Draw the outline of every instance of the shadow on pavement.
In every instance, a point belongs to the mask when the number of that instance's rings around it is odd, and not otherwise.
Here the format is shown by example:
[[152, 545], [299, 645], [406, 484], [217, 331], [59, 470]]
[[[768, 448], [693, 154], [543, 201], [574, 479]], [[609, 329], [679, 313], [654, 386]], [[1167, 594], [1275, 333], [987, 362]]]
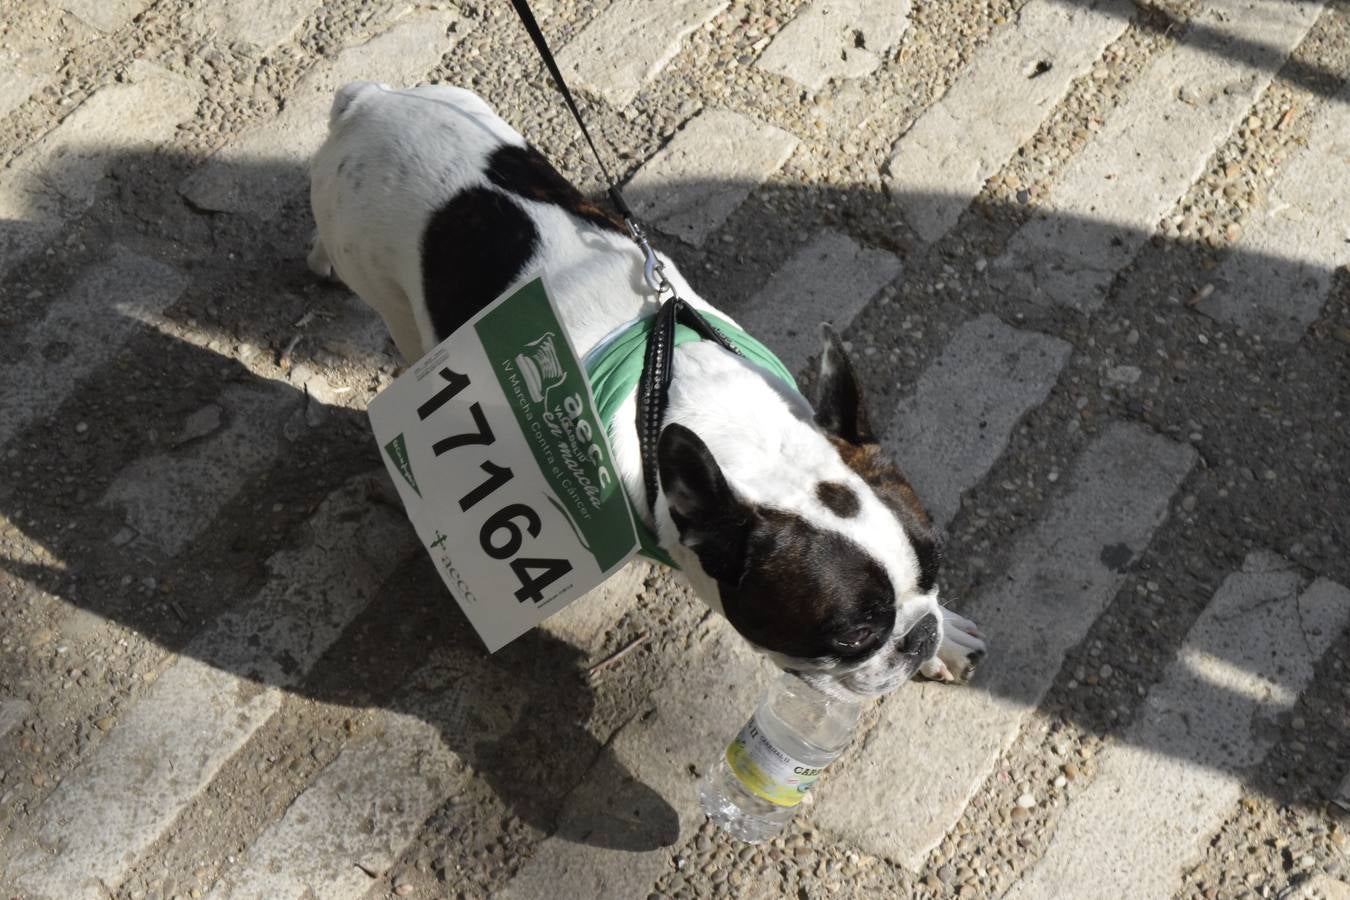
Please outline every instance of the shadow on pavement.
[[[113, 242], [182, 270], [190, 287], [165, 316], [200, 338], [193, 343], [142, 328], [111, 362], [87, 373], [51, 417], [27, 423], [4, 447], [0, 511], [53, 560], [5, 560], [9, 573], [87, 612], [125, 625], [172, 652], [181, 652], [216, 617], [254, 594], [265, 577], [262, 561], [293, 536], [321, 498], [381, 464], [361, 411], [325, 403], [281, 377], [273, 382], [222, 353], [246, 344], [287, 367], [309, 366], [321, 373], [348, 363], [391, 371], [395, 366], [382, 340], [349, 340], [351, 334], [371, 334], [372, 319], [340, 287], [316, 282], [303, 267], [308, 229], [305, 173], [293, 165], [261, 163], [236, 175], [286, 185], [272, 215], [264, 218], [189, 209], [172, 186], [202, 161], [144, 154], [107, 159], [109, 197], [48, 243], [63, 249], [53, 256], [34, 255], [11, 270], [0, 302], [0, 339], [7, 359], [60, 358], [63, 347], [27, 345], [32, 328], [86, 267], [105, 258]], [[325, 656], [314, 672], [335, 666], [350, 676], [337, 679], [314, 675], [285, 688], [317, 700], [362, 705], [374, 695], [385, 708], [426, 718], [515, 814], [548, 833], [570, 788], [604, 756], [602, 744], [586, 728], [595, 696], [583, 677], [582, 651], [538, 631], [488, 657], [419, 550], [350, 628], [364, 633], [354, 661]], [[1262, 447], [1284, 447], [1283, 434], [1316, 427], [1310, 418], [1286, 425], [1252, 416], [1249, 403], [1279, 403], [1279, 383], [1321, 373], [1346, 397], [1345, 347], [1305, 337], [1305, 344], [1252, 349], [1231, 327], [1205, 319], [1185, 306], [1120, 282], [1094, 319], [993, 286], [981, 299], [946, 294], [913, 297], [913, 315], [927, 316], [936, 324], [914, 357], [891, 366], [859, 359], [884, 433], [894, 379], [907, 391], [914, 375], [942, 346], [936, 335], [991, 307], [1023, 327], [1066, 330], [1086, 340], [1095, 319], [1131, 318], [1145, 332], [1135, 362], [1166, 379], [1176, 396], [1149, 406], [1114, 397], [1101, 403], [1103, 417], [1134, 418], [1158, 430], [1185, 434], [1187, 420], [1204, 416], [1208, 434], [1244, 433]], [[708, 285], [705, 296], [736, 315], [808, 227], [857, 227], [922, 274], [975, 246], [996, 254], [1026, 210], [980, 207], [966, 212], [954, 233], [926, 249], [906, 236], [900, 207], [883, 192], [870, 188], [761, 188], [729, 221], [736, 240], [704, 249], [660, 241], [695, 285]], [[186, 418], [233, 387], [284, 395], [267, 406], [274, 418], [251, 424], [279, 442], [279, 453], [255, 470], [242, 473], [237, 490], [207, 511], [202, 527], [173, 554], [136, 537], [117, 544], [126, 523], [121, 505], [100, 503], [121, 472], [152, 450], [171, 459], [193, 452], [194, 444], [172, 445]], [[1232, 546], [1215, 550], [1191, 573], [1202, 603], [1226, 572], [1236, 570], [1242, 543], [1279, 547], [1289, 529], [1324, 531], [1345, 546], [1346, 520], [1333, 510], [1350, 508], [1350, 475], [1342, 457], [1316, 509], [1282, 484], [1299, 483], [1292, 473], [1329, 449], [1323, 445], [1270, 452], [1271, 465], [1292, 481], [1249, 484], [1223, 514], [1236, 533]], [[678, 815], [664, 800], [608, 758], [602, 762], [626, 808], [634, 811], [624, 820], [591, 819], [563, 837], [580, 842], [637, 851], [670, 845], [678, 836]], [[1071, 220], [1060, 223], [1078, 246], [1141, 245], [1139, 256], [1190, 263], [1218, 254], [1201, 245], [1171, 247], [1099, 221]], [[1251, 358], [1197, 370], [1171, 367], [1166, 335], [1203, 328], [1247, 349]], [[463, 705], [439, 721], [430, 710], [445, 707], [437, 692], [406, 692], [399, 685], [431, 657], [453, 660], [439, 685], [452, 686], [459, 679], [494, 689], [464, 696]], [[949, 545], [947, 576], [961, 593], [990, 588], [998, 576], [979, 575], [965, 566], [971, 553]], [[1297, 284], [1311, 268], [1303, 261], [1256, 255], [1246, 261], [1273, 276], [1273, 283]], [[248, 679], [248, 645], [200, 649], [202, 660]], [[1237, 459], [1215, 438], [1199, 442], [1207, 468], [1223, 470], [1256, 464]], [[1153, 547], [1145, 554], [1176, 561], [1202, 546], [1174, 528], [1179, 548]], [[1346, 576], [1346, 563], [1328, 547], [1308, 551], [1325, 566]], [[1344, 317], [1345, 280], [1338, 281], [1330, 316]], [[751, 185], [721, 184], [711, 190], [751, 192]], [[1174, 292], [1188, 296], [1196, 282], [1178, 282]], [[0, 222], [0, 231], [22, 229], [26, 223]], [[1164, 654], [1179, 634], [1160, 636]], [[1103, 729], [1099, 719], [1085, 718], [1086, 728]], [[1254, 386], [1244, 376], [1273, 376]]]

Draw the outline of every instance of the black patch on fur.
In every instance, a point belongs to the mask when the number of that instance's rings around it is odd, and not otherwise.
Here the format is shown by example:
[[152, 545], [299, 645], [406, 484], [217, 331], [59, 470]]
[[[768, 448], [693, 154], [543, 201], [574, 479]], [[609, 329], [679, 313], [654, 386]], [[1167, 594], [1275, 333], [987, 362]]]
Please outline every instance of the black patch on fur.
[[[661, 484], [683, 543], [697, 555], [704, 571], [718, 582], [726, 617], [742, 636], [761, 647], [798, 658], [865, 656], [886, 640], [895, 622], [895, 594], [885, 570], [863, 548], [836, 532], [821, 529], [794, 513], [746, 503], [731, 489], [711, 452], [695, 432], [673, 423], [664, 427], [658, 445]], [[872, 630], [873, 638], [854, 652], [841, 651], [841, 641], [864, 625]]]
[[461, 191], [432, 215], [422, 238], [423, 291], [437, 340], [443, 340], [492, 302], [518, 277], [525, 265], [535, 254], [539, 240], [538, 232], [530, 218], [518, 204], [504, 194], [486, 187], [476, 187]]
[[683, 542], [697, 553], [705, 572], [718, 580], [735, 582], [740, 578], [745, 559], [744, 543], [752, 510], [733, 493], [713, 455], [699, 437], [684, 426], [671, 424], [662, 429], [657, 450], [660, 483], [668, 499], [670, 515], [680, 533]]
[[579, 218], [599, 227], [627, 233], [622, 221], [616, 214], [585, 198], [578, 189], [565, 179], [540, 152], [531, 146], [502, 145], [495, 150], [489, 158], [486, 174], [492, 183], [523, 198], [558, 206]]
[[[747, 556], [742, 577], [735, 583], [718, 581], [727, 620], [747, 639], [764, 648], [798, 658], [865, 657], [888, 640], [895, 621], [895, 595], [885, 570], [861, 547], [836, 532], [820, 529], [795, 514], [761, 507], [755, 510], [745, 543]], [[874, 637], [852, 654], [841, 650], [841, 642], [862, 626], [872, 627]]]
[[[682, 542], [696, 554], [705, 572], [717, 581], [726, 617], [741, 635], [761, 648], [802, 659], [840, 658], [852, 661], [866, 657], [887, 641], [894, 627], [896, 595], [885, 569], [863, 547], [835, 531], [820, 528], [795, 513], [745, 502], [731, 489], [712, 454], [696, 433], [673, 423], [664, 427], [657, 447], [661, 483]], [[929, 590], [936, 575], [936, 560], [912, 534], [910, 540], [920, 558], [922, 590]], [[824, 482], [818, 490], [857, 512], [860, 499], [843, 484]], [[870, 632], [867, 640], [853, 649], [848, 649], [859, 629]]]
[[918, 589], [926, 594], [935, 587], [940, 565], [941, 550], [937, 540], [930, 528], [928, 531], [920, 533], [910, 532], [909, 537], [916, 554], [919, 570]]
[[875, 442], [860, 382], [838, 335], [827, 323], [821, 329], [824, 345], [818, 376], [815, 422], [829, 435], [857, 445]]
[[850, 518], [856, 515], [860, 508], [860, 502], [855, 493], [846, 485], [836, 482], [822, 482], [817, 485], [816, 492], [817, 497], [831, 512], [842, 518]]

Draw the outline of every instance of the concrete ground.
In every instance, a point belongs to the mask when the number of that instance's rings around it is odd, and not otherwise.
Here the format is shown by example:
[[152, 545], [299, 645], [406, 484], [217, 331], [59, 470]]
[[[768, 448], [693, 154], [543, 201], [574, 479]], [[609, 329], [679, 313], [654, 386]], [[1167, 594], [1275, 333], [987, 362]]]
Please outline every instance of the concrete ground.
[[[1350, 858], [1350, 7], [1344, 0], [670, 0], [540, 0], [540, 18], [638, 208], [696, 288], [774, 346], [809, 386], [819, 320], [841, 329], [866, 382], [874, 423], [947, 532], [941, 597], [985, 626], [993, 649], [970, 687], [914, 683], [869, 708], [855, 741], [779, 840], [738, 845], [705, 823], [693, 791], [773, 674], [667, 572], [640, 564], [491, 658], [483, 652], [389, 496], [362, 409], [399, 368], [378, 321], [342, 288], [310, 277], [305, 160], [322, 138], [331, 91], [351, 78], [472, 86], [586, 190], [599, 188], [593, 164], [507, 4], [290, 0], [0, 0], [0, 896], [24, 898], [671, 897], [1347, 897]], [[645, 634], [619, 663], [589, 671]]]

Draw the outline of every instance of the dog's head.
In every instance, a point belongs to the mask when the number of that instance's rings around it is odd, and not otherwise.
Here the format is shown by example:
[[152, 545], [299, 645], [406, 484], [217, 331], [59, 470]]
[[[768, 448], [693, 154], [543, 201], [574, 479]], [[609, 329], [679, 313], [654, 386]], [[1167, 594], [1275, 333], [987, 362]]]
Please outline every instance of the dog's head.
[[695, 555], [702, 572], [690, 572], [695, 588], [719, 609], [742, 636], [783, 668], [828, 691], [878, 696], [899, 686], [935, 655], [943, 636], [937, 598], [938, 541], [926, 512], [897, 466], [886, 457], [871, 430], [854, 370], [836, 334], [825, 326], [814, 420], [794, 442], [792, 460], [764, 460], [790, 475], [755, 499], [737, 485], [737, 473], [726, 472], [704, 442], [688, 428], [672, 424], [663, 429], [658, 449], [661, 484], [682, 545]]

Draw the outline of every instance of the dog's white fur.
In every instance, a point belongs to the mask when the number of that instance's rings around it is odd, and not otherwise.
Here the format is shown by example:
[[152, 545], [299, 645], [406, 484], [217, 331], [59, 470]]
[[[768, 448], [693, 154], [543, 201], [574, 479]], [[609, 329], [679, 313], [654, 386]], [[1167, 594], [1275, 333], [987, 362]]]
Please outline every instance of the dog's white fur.
[[[429, 85], [398, 91], [367, 82], [344, 86], [335, 100], [328, 139], [312, 162], [312, 201], [318, 232], [309, 261], [317, 273], [336, 275], [381, 314], [402, 354], [411, 362], [438, 343], [422, 291], [421, 240], [433, 211], [466, 187], [494, 187], [483, 173], [488, 156], [501, 144], [525, 146], [525, 140], [471, 91]], [[884, 566], [898, 600], [892, 642], [926, 614], [949, 617], [937, 604], [936, 590], [919, 594], [916, 556], [899, 522], [813, 423], [810, 405], [747, 362], [705, 341], [677, 347], [665, 422], [686, 425], [706, 443], [733, 489], [744, 499], [794, 513], [816, 525], [840, 531]], [[625, 236], [582, 223], [559, 206], [513, 196], [533, 220], [541, 239], [522, 277], [544, 273], [562, 322], [580, 355], [617, 327], [657, 308], [643, 277], [641, 251]], [[701, 598], [720, 613], [723, 609], [716, 581], [705, 575], [694, 553], [681, 544], [665, 491], [655, 501], [655, 529], [662, 546], [675, 558]], [[647, 510], [635, 421], [635, 399], [631, 397], [617, 415], [612, 449], [623, 482], [636, 510]], [[964, 675], [972, 651], [983, 647], [969, 622], [947, 618], [939, 657], [924, 664], [924, 674], [946, 680]], [[897, 669], [892, 655], [882, 650], [851, 671], [821, 674], [860, 694], [884, 693], [914, 673]], [[848, 485], [862, 502], [859, 514], [845, 520], [827, 510], [813, 491], [822, 480]], [[712, 310], [664, 256], [667, 275], [682, 297], [699, 309]], [[360, 183], [338, 171], [344, 159], [349, 166], [367, 163]], [[798, 665], [798, 660], [776, 659], [783, 667]]]

